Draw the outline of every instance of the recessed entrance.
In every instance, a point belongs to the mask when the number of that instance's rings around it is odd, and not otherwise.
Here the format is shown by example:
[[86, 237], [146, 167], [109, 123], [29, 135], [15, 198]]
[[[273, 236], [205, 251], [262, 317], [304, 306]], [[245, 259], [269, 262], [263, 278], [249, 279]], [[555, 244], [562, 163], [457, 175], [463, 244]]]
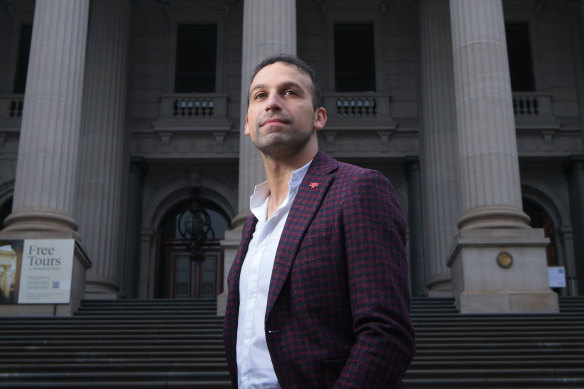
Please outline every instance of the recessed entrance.
[[229, 226], [227, 216], [217, 207], [209, 203], [202, 202], [201, 205], [208, 214], [213, 234], [206, 239], [194, 250], [188, 239], [182, 236], [181, 232], [185, 228], [180, 223], [185, 219], [180, 217], [189, 209], [190, 201], [179, 204], [165, 218], [158, 233], [159, 237], [159, 245], [157, 265], [158, 274], [155, 298], [190, 299], [204, 297], [215, 297], [222, 292], [223, 284], [223, 250], [219, 241], [223, 239], [225, 231]]
[[530, 226], [534, 228], [541, 228], [544, 230], [545, 236], [550, 239], [550, 244], [546, 247], [547, 261], [547, 266], [559, 266], [556, 243], [556, 237], [553, 222], [549, 215], [540, 205], [533, 201], [525, 198], [523, 200], [523, 207], [524, 211], [530, 218]]
[[185, 248], [187, 242], [181, 241], [171, 241], [163, 243], [162, 254], [166, 268], [166, 286], [165, 297], [179, 299], [189, 299], [203, 297], [215, 297], [222, 291], [223, 265], [222, 249], [217, 242], [209, 242], [205, 244], [199, 253], [194, 254], [189, 250]]

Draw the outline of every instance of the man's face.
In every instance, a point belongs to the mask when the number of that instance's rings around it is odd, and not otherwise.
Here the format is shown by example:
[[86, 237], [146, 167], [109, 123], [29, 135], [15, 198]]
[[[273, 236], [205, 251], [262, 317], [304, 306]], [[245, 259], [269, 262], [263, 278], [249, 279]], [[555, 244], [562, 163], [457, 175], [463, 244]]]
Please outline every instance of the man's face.
[[261, 69], [253, 79], [250, 87], [248, 113], [246, 119], [245, 134], [249, 135], [254, 145], [265, 155], [278, 156], [294, 155], [308, 147], [317, 145], [316, 130], [322, 128], [326, 120], [326, 113], [323, 108], [318, 108], [315, 113], [313, 106], [313, 86], [309, 75], [301, 71], [295, 66], [281, 62], [277, 62]]

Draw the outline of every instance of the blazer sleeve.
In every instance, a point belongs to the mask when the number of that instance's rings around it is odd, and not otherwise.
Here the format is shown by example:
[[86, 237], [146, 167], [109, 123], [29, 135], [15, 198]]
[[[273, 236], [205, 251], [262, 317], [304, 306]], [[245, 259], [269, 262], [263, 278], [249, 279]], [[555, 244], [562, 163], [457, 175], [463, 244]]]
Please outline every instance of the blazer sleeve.
[[406, 240], [405, 223], [395, 191], [387, 179], [380, 173], [369, 169], [360, 174], [346, 194], [343, 201], [343, 222], [351, 308], [353, 313], [353, 328], [356, 341], [352, 349], [339, 378], [335, 384], [334, 388], [401, 388], [401, 376], [409, 366], [414, 354], [414, 333], [409, 314], [409, 299], [407, 265], [405, 244]]

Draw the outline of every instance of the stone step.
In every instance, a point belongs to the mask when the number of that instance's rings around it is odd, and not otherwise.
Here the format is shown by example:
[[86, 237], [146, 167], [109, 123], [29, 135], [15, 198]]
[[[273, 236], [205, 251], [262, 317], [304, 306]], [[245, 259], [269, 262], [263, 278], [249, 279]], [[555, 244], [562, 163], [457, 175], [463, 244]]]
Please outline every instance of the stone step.
[[200, 379], [190, 379], [182, 381], [168, 380], [163, 377], [159, 379], [151, 377], [144, 379], [137, 378], [129, 380], [126, 376], [123, 380], [93, 381], [89, 380], [73, 381], [68, 381], [56, 379], [44, 382], [34, 381], [30, 382], [24, 379], [17, 382], [11, 380], [9, 381], [0, 382], [0, 388], [21, 389], [61, 388], [73, 388], [77, 389], [82, 388], [101, 389], [124, 388], [138, 388], [161, 389], [175, 388], [210, 389], [231, 389], [231, 384], [229, 380], [220, 380], [208, 381]]
[[55, 359], [74, 358], [78, 360], [86, 358], [102, 358], [111, 357], [112, 359], [143, 358], [192, 358], [196, 360], [200, 358], [225, 358], [225, 353], [223, 349], [209, 350], [194, 350], [190, 347], [184, 350], [179, 350], [173, 351], [172, 348], [160, 350], [158, 348], [133, 350], [123, 347], [116, 350], [94, 348], [89, 350], [81, 350], [83, 349], [73, 350], [64, 349], [58, 350], [44, 350], [32, 349], [26, 352], [20, 350], [16, 350], [8, 352], [0, 352], [0, 359], [10, 359], [27, 358], [51, 360]]
[[41, 364], [44, 366], [65, 364], [68, 366], [87, 364], [130, 364], [145, 365], [156, 364], [168, 366], [169, 365], [185, 363], [198, 365], [203, 364], [226, 364], [224, 353], [216, 356], [196, 356], [190, 355], [182, 357], [168, 353], [162, 353], [154, 358], [148, 354], [142, 355], [122, 357], [107, 355], [108, 356], [89, 354], [83, 358], [79, 358], [75, 355], [69, 355], [54, 357], [49, 360], [46, 358], [40, 358], [28, 356], [25, 358], [0, 358], [0, 368], [4, 369], [10, 366], [15, 365], [19, 366]]
[[[149, 369], [138, 368], [134, 370], [127, 370], [119, 372], [113, 372], [109, 371], [103, 372], [87, 372], [69, 371], [64, 373], [46, 372], [27, 372], [25, 379], [30, 382], [35, 381], [49, 381], [58, 380], [62, 381], [97, 380], [107, 381], [124, 379], [128, 380], [143, 379], [150, 379], [157, 380], [164, 379], [168, 381], [173, 381], [189, 379], [198, 381], [202, 380], [206, 381], [229, 380], [229, 375], [227, 371], [187, 371], [183, 372], [175, 371], [170, 372], [162, 371], [153, 371]], [[8, 380], [17, 381], [21, 378], [21, 374], [17, 373], [0, 373], [0, 381], [4, 381]]]
[[0, 366], [0, 376], [5, 372], [10, 372], [10, 374], [21, 373], [50, 374], [59, 372], [67, 374], [73, 370], [77, 373], [101, 372], [110, 373], [136, 371], [146, 370], [152, 372], [166, 371], [170, 369], [174, 372], [192, 372], [196, 370], [212, 373], [220, 372], [224, 374], [227, 370], [227, 365], [225, 361], [219, 362], [188, 362], [164, 363], [152, 361], [148, 361], [144, 363], [130, 363], [121, 359], [98, 363], [94, 361], [77, 363], [69, 361], [62, 363], [58, 363], [45, 361], [37, 365], [33, 364], [9, 364]]
[[580, 367], [557, 367], [547, 368], [539, 365], [536, 372], [534, 368], [523, 368], [515, 366], [490, 368], [485, 368], [481, 365], [471, 369], [458, 368], [446, 369], [442, 368], [430, 369], [413, 369], [408, 375], [408, 377], [415, 374], [415, 379], [433, 378], [437, 379], [449, 377], [458, 379], [478, 377], [495, 377], [499, 379], [504, 378], [517, 378], [521, 377], [528, 378], [533, 377], [544, 378], [553, 378], [568, 377], [584, 379], [584, 370]]
[[433, 378], [420, 379], [410, 378], [406, 376], [403, 380], [404, 386], [408, 389], [449, 388], [463, 388], [470, 389], [486, 388], [509, 389], [522, 388], [526, 389], [547, 388], [545, 389], [558, 388], [584, 388], [584, 379], [579, 377], [540, 377], [536, 376], [516, 378], [510, 377], [501, 378], [490, 376], [485, 376], [473, 378], [457, 378], [451, 377], [443, 379]]

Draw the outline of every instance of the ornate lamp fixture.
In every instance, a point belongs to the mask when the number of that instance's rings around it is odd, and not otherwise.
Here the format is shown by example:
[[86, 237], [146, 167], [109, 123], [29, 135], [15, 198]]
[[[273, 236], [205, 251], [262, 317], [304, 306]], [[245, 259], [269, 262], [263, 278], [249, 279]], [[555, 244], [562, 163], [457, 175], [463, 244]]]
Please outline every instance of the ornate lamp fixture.
[[203, 243], [207, 240], [214, 239], [214, 232], [211, 226], [209, 213], [199, 204], [199, 198], [198, 189], [194, 189], [192, 193], [192, 200], [188, 209], [183, 212], [179, 218], [178, 225], [179, 232], [184, 239], [188, 241], [187, 246], [194, 254], [201, 249]]

